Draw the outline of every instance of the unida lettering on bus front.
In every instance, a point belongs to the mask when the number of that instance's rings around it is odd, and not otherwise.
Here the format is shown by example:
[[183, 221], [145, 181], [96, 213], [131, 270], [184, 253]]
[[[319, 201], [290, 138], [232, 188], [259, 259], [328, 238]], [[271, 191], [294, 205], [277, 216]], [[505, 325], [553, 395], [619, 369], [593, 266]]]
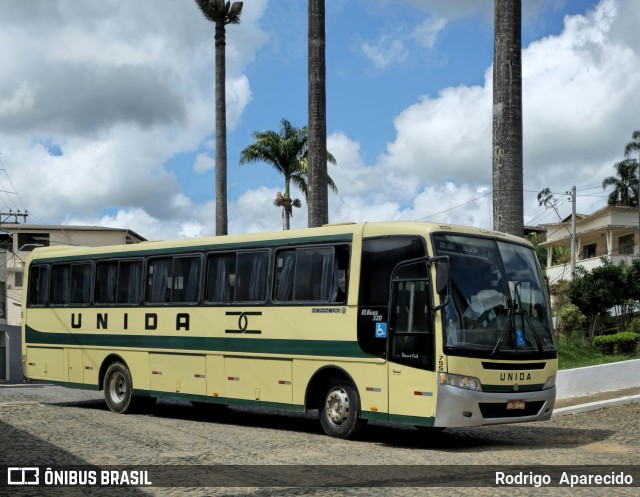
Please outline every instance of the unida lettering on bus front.
[[[108, 312], [96, 313], [95, 320], [95, 329], [100, 330], [118, 330], [143, 329], [146, 331], [154, 331], [159, 329], [160, 324], [166, 327], [167, 323], [162, 323], [158, 313], [151, 312], [147, 312], [130, 316], [129, 313], [120, 314], [116, 317], [110, 317]], [[253, 326], [249, 326], [249, 316], [261, 316], [263, 312], [255, 312], [235, 311], [233, 312], [225, 312], [226, 316], [237, 316], [237, 328], [225, 329], [225, 333], [238, 334], [261, 334], [262, 330], [257, 329]], [[179, 312], [175, 316], [171, 321], [171, 325], [175, 326], [175, 331], [190, 331], [191, 317], [189, 313]], [[83, 328], [83, 313], [72, 313], [70, 325], [72, 329], [79, 330]]]

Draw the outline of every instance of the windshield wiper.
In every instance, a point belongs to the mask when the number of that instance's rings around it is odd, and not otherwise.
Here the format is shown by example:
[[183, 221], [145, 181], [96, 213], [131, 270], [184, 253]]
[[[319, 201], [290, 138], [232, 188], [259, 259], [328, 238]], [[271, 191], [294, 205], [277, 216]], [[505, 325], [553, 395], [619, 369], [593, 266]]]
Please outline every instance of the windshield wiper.
[[524, 326], [524, 320], [528, 324], [532, 334], [533, 334], [536, 344], [540, 353], [544, 352], [543, 346], [539, 336], [534, 327], [529, 315], [524, 309], [520, 311], [516, 311], [516, 314], [524, 317], [523, 322], [523, 332], [526, 336], [526, 326]]
[[514, 305], [510, 298], [509, 301], [509, 310], [507, 315], [506, 320], [501, 330], [500, 335], [496, 344], [490, 355], [495, 356], [500, 349], [503, 343], [509, 329], [512, 324], [512, 320], [514, 315]]
[[514, 285], [515, 294], [517, 303], [515, 304], [516, 308], [514, 314], [521, 317], [523, 334], [526, 336], [527, 334], [527, 328], [525, 325], [525, 320], [529, 326], [530, 330], [534, 337], [538, 350], [542, 353], [544, 349], [541, 341], [526, 310], [522, 308], [519, 287], [522, 282], [521, 280]]

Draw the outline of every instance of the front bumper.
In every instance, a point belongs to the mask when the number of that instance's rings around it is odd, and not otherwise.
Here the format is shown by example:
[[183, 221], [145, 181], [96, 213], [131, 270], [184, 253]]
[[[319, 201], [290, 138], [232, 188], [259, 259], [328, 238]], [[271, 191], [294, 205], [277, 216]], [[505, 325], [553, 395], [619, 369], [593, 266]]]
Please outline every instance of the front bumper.
[[[550, 419], [555, 402], [556, 392], [555, 387], [543, 391], [515, 393], [497, 393], [472, 391], [448, 385], [438, 385], [436, 414], [434, 427], [467, 427], [520, 422], [543, 421]], [[506, 405], [509, 400], [523, 400], [526, 408], [509, 410]]]

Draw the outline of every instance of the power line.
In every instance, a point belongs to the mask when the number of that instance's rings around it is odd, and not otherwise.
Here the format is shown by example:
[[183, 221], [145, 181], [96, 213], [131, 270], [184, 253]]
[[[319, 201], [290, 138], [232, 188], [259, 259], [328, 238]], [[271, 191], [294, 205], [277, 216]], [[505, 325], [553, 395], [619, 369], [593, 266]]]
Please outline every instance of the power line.
[[419, 221], [445, 213], [467, 205], [487, 196], [493, 193], [494, 192], [489, 191], [489, 192], [463, 203], [436, 213], [423, 217], [417, 219], [414, 221]]

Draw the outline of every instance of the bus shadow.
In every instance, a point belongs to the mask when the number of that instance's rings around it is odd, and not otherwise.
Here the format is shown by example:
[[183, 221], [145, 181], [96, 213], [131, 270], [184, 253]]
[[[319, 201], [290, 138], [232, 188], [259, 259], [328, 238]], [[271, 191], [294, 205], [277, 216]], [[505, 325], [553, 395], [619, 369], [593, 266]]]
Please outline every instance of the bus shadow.
[[[95, 465], [76, 455], [30, 433], [0, 420], [0, 466], [4, 466], [33, 469], [38, 466], [38, 485], [30, 486], [15, 486], [11, 488], [11, 492], [5, 494], [0, 491], [0, 495], [10, 495], [14, 497], [23, 496], [49, 495], [56, 496], [82, 495], [117, 496], [146, 497], [148, 493], [133, 487], [97, 487], [49, 486], [45, 484], [44, 468], [52, 468], [58, 470], [71, 467], [84, 471], [94, 470], [99, 471], [104, 468]], [[5, 475], [9, 476], [7, 472], [0, 479], [3, 483]]]
[[[515, 448], [524, 448], [532, 450], [569, 449], [604, 441], [612, 436], [613, 430], [574, 428], [548, 426], [543, 423], [498, 425], [489, 427], [434, 429], [387, 423], [370, 422], [354, 438], [354, 443], [363, 442], [403, 448], [428, 449], [446, 452], [496, 450], [511, 450]], [[280, 411], [274, 409], [232, 406], [219, 406], [210, 404], [194, 407], [189, 402], [162, 399], [152, 406], [133, 414], [169, 419], [181, 419], [196, 422], [300, 432], [325, 436], [316, 412], [306, 413]], [[109, 411], [103, 399], [88, 400], [50, 404], [59, 406]]]
[[610, 430], [550, 427], [538, 425], [534, 427], [523, 425], [503, 425], [499, 427], [493, 427], [434, 429], [414, 429], [410, 427], [378, 424], [368, 426], [358, 439], [368, 442], [397, 447], [430, 449], [445, 452], [480, 452], [488, 450], [512, 450], [516, 448], [531, 450], [570, 449], [602, 441], [611, 437], [614, 432]]

